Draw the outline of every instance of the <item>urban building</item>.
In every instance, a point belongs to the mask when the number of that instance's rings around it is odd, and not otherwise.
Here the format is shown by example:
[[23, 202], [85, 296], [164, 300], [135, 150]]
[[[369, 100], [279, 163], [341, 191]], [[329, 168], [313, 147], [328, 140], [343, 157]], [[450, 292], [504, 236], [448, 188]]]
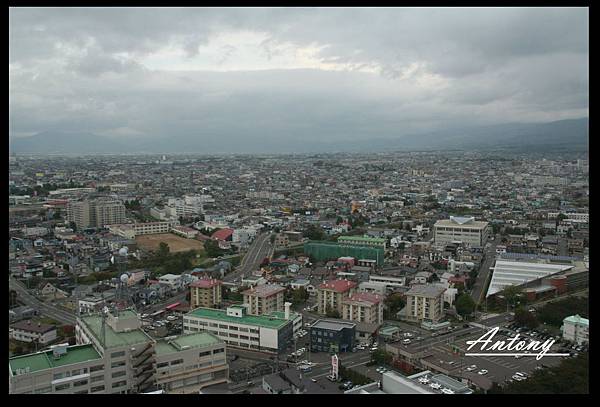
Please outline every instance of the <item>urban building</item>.
[[294, 328], [301, 315], [290, 312], [289, 308], [284, 312], [276, 312], [258, 316], [248, 314], [246, 305], [233, 305], [224, 310], [208, 308], [197, 308], [184, 315], [183, 322], [183, 333], [210, 332], [226, 342], [228, 346], [270, 353], [275, 353], [284, 351], [292, 341]]
[[459, 217], [452, 216], [448, 220], [438, 220], [434, 225], [434, 239], [436, 245], [444, 245], [455, 242], [460, 242], [474, 246], [483, 246], [486, 244], [490, 230], [488, 222], [476, 221], [474, 217]]
[[162, 339], [157, 342], [141, 329], [141, 322], [137, 314], [130, 310], [111, 311], [101, 314], [81, 316], [77, 318], [76, 333], [77, 345], [71, 346], [64, 344], [52, 346], [50, 350], [9, 359], [9, 394], [59, 393], [74, 394], [141, 393], [160, 388], [169, 393], [197, 393], [199, 388], [217, 383], [227, 382], [228, 370], [224, 342], [209, 333], [197, 333]]
[[436, 285], [414, 285], [410, 290], [406, 292], [406, 305], [403, 317], [408, 321], [421, 322], [431, 322], [436, 323], [444, 317], [444, 306], [443, 295], [446, 289]]
[[575, 316], [570, 316], [564, 319], [561, 329], [563, 339], [573, 342], [577, 343], [579, 345], [589, 342], [589, 320], [578, 315], [573, 315]]
[[41, 345], [45, 345], [54, 341], [57, 339], [57, 330], [55, 325], [45, 324], [38, 322], [33, 322], [30, 320], [24, 320], [11, 325], [11, 337], [16, 340], [24, 342], [35, 342]]
[[324, 315], [329, 311], [337, 311], [341, 316], [343, 311], [342, 301], [346, 298], [353, 294], [357, 286], [356, 282], [348, 280], [331, 280], [319, 285], [317, 291], [317, 295], [318, 313]]
[[351, 322], [336, 320], [318, 319], [310, 328], [310, 346], [312, 352], [328, 352], [332, 353], [347, 352], [351, 351], [355, 347], [356, 328], [356, 324]]
[[381, 248], [386, 251], [387, 240], [382, 238], [377, 238], [357, 236], [342, 236], [338, 238], [337, 242], [341, 244], [357, 246], [363, 246]]
[[403, 376], [393, 371], [389, 371], [382, 374], [381, 382], [372, 383], [365, 385], [356, 387], [350, 390], [345, 391], [344, 394], [472, 394], [473, 392], [468, 386], [444, 374], [434, 374], [429, 371], [422, 372], [409, 376]]
[[67, 220], [76, 224], [77, 228], [102, 227], [109, 225], [121, 223], [125, 221], [125, 206], [121, 201], [110, 198], [97, 198], [95, 199], [69, 202], [67, 206]]
[[379, 324], [383, 323], [383, 297], [379, 295], [363, 292], [356, 292], [346, 298], [342, 299], [342, 318], [348, 320], [359, 322], [374, 324]]
[[243, 303], [248, 305], [247, 311], [249, 315], [260, 315], [269, 314], [275, 311], [284, 311], [284, 296], [285, 288], [276, 284], [265, 284], [252, 287], [242, 293], [243, 297]]
[[358, 246], [347, 243], [320, 241], [309, 241], [304, 243], [304, 253], [312, 257], [318, 261], [335, 260], [341, 257], [351, 257], [359, 259], [367, 259], [376, 261], [378, 266], [384, 265], [385, 251], [382, 247], [372, 246]]
[[210, 308], [216, 308], [222, 302], [222, 281], [215, 279], [200, 279], [190, 284], [190, 309], [194, 309], [199, 307]]

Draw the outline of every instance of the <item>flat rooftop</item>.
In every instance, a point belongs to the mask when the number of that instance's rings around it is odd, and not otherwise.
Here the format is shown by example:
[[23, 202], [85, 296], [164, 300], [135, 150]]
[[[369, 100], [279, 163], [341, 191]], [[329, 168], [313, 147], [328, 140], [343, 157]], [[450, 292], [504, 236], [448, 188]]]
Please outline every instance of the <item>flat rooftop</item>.
[[342, 243], [346, 241], [357, 241], [361, 242], [370, 243], [382, 244], [386, 243], [386, 239], [380, 238], [376, 238], [357, 236], [342, 236], [338, 238], [338, 242]]
[[9, 366], [13, 375], [16, 375], [17, 369], [29, 369], [30, 373], [53, 368], [73, 364], [94, 360], [100, 360], [101, 357], [91, 344], [71, 346], [67, 348], [67, 353], [62, 355], [59, 359], [54, 359], [52, 351], [47, 351], [9, 358]]
[[[84, 316], [80, 316], [80, 320], [87, 326], [97, 340], [101, 343], [104, 348], [111, 348], [137, 344], [152, 341], [152, 338], [145, 333], [142, 329], [136, 329], [126, 332], [115, 332], [107, 322], [105, 329], [105, 341], [102, 340], [102, 318], [98, 315], [88, 315]], [[119, 318], [133, 316], [137, 317], [136, 314], [131, 311], [123, 311], [119, 313]]]
[[192, 348], [203, 348], [219, 344], [224, 344], [224, 342], [214, 335], [207, 332], [200, 332], [198, 333], [188, 334], [179, 336], [171, 340], [163, 339], [157, 340], [155, 346], [156, 354], [159, 356], [175, 353]]
[[353, 328], [357, 325], [354, 323], [343, 321], [321, 320], [319, 320], [310, 327], [312, 328], [316, 328], [332, 330], [340, 330], [346, 328]]
[[285, 288], [279, 285], [275, 284], [262, 284], [264, 285], [259, 285], [242, 292], [243, 295], [255, 295], [262, 298], [274, 295], [281, 292], [285, 291]]
[[292, 319], [286, 320], [282, 318], [278, 318], [277, 315], [265, 315], [261, 316], [245, 315], [241, 317], [229, 316], [226, 310], [222, 310], [207, 308], [198, 308], [184, 315], [188, 317], [195, 317], [209, 319], [219, 321], [263, 327], [267, 328], [278, 329], [284, 326], [288, 323], [291, 323]]

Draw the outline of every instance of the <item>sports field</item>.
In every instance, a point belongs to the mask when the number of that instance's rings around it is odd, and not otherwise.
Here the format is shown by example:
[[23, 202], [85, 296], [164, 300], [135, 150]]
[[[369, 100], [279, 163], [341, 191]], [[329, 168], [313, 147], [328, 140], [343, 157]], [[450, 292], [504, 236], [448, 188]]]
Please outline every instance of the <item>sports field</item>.
[[203, 250], [203, 243], [197, 240], [180, 237], [170, 233], [164, 234], [157, 234], [137, 236], [135, 239], [138, 245], [141, 249], [154, 251], [158, 249], [160, 243], [163, 242], [169, 245], [170, 251], [172, 253], [192, 250], [196, 250], [199, 252]]

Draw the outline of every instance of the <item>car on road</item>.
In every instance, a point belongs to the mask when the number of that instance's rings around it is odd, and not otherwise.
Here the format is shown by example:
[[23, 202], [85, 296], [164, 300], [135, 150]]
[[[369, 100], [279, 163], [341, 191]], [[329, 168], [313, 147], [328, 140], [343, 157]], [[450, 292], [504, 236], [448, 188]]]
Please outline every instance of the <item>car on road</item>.
[[335, 382], [336, 380], [334, 376], [333, 375], [329, 375], [325, 377], [330, 381]]
[[483, 369], [479, 371], [478, 374], [481, 375], [486, 375], [488, 372], [488, 370]]
[[465, 369], [468, 371], [473, 371], [477, 369], [477, 366], [476, 365], [472, 365], [468, 367]]
[[411, 343], [411, 340], [409, 339], [405, 339], [401, 342], [405, 345], [407, 345]]

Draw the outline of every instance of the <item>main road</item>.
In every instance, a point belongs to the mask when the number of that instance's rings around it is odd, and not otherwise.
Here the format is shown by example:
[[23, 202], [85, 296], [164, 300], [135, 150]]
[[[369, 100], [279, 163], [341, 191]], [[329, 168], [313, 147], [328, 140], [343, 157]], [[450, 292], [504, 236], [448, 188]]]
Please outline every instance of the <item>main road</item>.
[[56, 307], [41, 301], [29, 293], [27, 289], [19, 282], [11, 276], [9, 278], [9, 288], [14, 289], [17, 293], [21, 301], [30, 306], [37, 309], [40, 313], [64, 324], [73, 325], [76, 323], [76, 315], [68, 311]]
[[247, 252], [242, 259], [239, 266], [233, 271], [228, 274], [224, 277], [224, 281], [231, 282], [241, 277], [241, 278], [249, 276], [251, 272], [257, 269], [264, 258], [269, 256], [272, 251], [272, 247], [270, 243], [270, 233], [262, 233], [257, 236], [250, 246]]
[[476, 304], [479, 305], [482, 300], [485, 293], [484, 291], [487, 286], [489, 280], [491, 276], [491, 272], [490, 267], [492, 267], [496, 257], [496, 251], [497, 241], [492, 241], [494, 242], [490, 242], [490, 246], [486, 247], [484, 253], [484, 257], [482, 262], [474, 284], [472, 290], [471, 295]]

